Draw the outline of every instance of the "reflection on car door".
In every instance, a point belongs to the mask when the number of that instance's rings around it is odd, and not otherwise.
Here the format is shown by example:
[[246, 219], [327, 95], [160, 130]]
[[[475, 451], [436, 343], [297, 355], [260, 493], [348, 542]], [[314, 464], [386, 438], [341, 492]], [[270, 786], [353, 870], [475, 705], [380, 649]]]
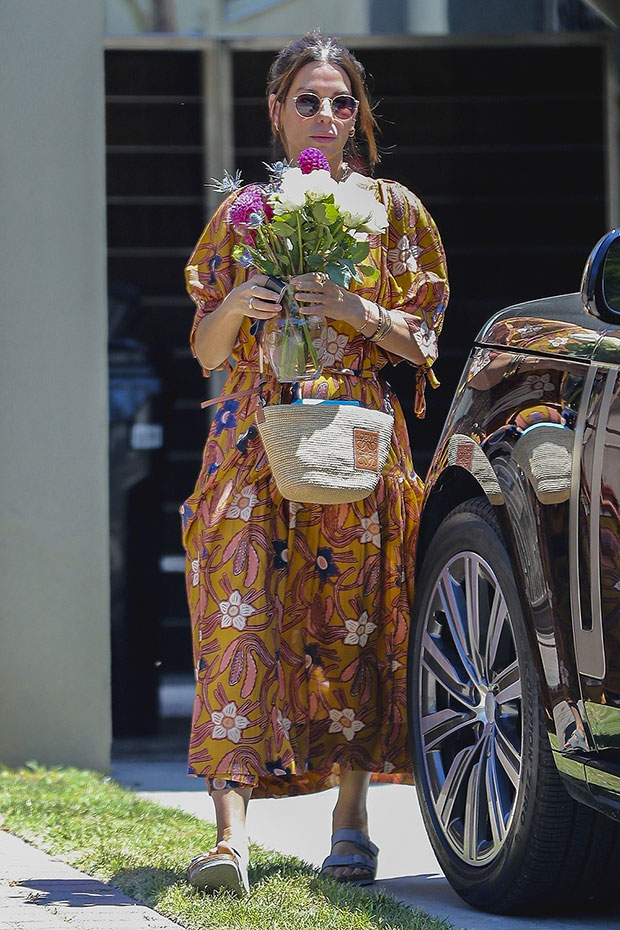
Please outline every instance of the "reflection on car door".
[[587, 719], [598, 749], [602, 750], [620, 748], [620, 375], [617, 367], [598, 366], [591, 380], [592, 388], [589, 410], [584, 426], [579, 488], [579, 503], [573, 498], [578, 539], [578, 605], [573, 598], [573, 627], [584, 702]]

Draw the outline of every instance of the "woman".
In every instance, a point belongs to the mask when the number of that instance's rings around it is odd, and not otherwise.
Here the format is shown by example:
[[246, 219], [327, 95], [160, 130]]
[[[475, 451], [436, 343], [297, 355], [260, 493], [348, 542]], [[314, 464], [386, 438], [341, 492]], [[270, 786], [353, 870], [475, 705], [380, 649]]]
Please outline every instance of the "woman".
[[[406, 729], [406, 653], [413, 578], [413, 556], [423, 485], [414, 472], [404, 418], [397, 400], [391, 452], [376, 492], [358, 503], [326, 506], [293, 504], [279, 496], [254, 425], [258, 373], [256, 323], [281, 311], [264, 275], [250, 273], [230, 257], [238, 235], [227, 221], [233, 193], [209, 222], [186, 267], [188, 289], [197, 306], [191, 345], [206, 374], [224, 364], [230, 373], [206, 445], [202, 468], [193, 494], [181, 508], [188, 561], [187, 587], [192, 622], [197, 684], [190, 749], [190, 774], [206, 777], [217, 815], [217, 846], [190, 863], [189, 881], [201, 888], [228, 887], [241, 894], [248, 890], [245, 818], [250, 796], [280, 796], [316, 791], [340, 784], [334, 812], [331, 854], [322, 871], [338, 881], [368, 883], [375, 879], [377, 850], [368, 837], [366, 795], [372, 773], [402, 780], [410, 776]], [[323, 316], [327, 322], [327, 362], [320, 377], [303, 385], [303, 395], [354, 399], [366, 406], [382, 409], [387, 388], [379, 372], [386, 363], [406, 360], [415, 368], [416, 414], [424, 414], [424, 385], [437, 354], [437, 340], [448, 295], [444, 252], [434, 223], [416, 196], [395, 182], [367, 182], [388, 210], [389, 226], [384, 235], [372, 237], [370, 258], [381, 274], [345, 290], [320, 274], [303, 274], [292, 280], [305, 313]], [[289, 44], [277, 57], [269, 74], [268, 101], [274, 139], [292, 163], [304, 148], [318, 148], [326, 155], [333, 178], [340, 180], [362, 165], [358, 140], [367, 148], [368, 170], [378, 161], [373, 119], [360, 62], [336, 40], [313, 33]], [[271, 375], [266, 396], [277, 403], [280, 386]], [[248, 396], [226, 399], [226, 395], [245, 391]]]

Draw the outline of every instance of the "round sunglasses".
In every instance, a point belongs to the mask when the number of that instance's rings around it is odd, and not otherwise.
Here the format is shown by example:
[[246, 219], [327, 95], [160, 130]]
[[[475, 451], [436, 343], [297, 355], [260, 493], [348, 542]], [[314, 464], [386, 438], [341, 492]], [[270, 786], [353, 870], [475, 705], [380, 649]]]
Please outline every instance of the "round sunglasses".
[[338, 94], [332, 98], [328, 97], [321, 98], [316, 94], [312, 92], [305, 92], [293, 98], [294, 105], [297, 112], [302, 118], [310, 118], [316, 116], [320, 110], [323, 101], [328, 100], [330, 104], [333, 117], [343, 120], [349, 119], [355, 115], [359, 104], [359, 101], [351, 95], [345, 94]]

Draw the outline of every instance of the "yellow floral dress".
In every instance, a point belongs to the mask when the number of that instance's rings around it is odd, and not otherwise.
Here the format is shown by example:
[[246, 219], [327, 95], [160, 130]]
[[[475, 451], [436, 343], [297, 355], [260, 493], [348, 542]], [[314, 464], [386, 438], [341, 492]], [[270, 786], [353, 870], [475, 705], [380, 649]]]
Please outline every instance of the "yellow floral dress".
[[[394, 396], [395, 424], [388, 462], [375, 492], [360, 502], [330, 506], [297, 504], [283, 499], [276, 488], [255, 425], [256, 395], [227, 399], [217, 406], [196, 486], [181, 508], [187, 563], [187, 590], [192, 626], [196, 687], [189, 755], [189, 774], [253, 785], [255, 796], [281, 796], [317, 791], [337, 784], [340, 767], [369, 771], [390, 780], [408, 780], [411, 771], [407, 735], [406, 682], [407, 645], [414, 576], [414, 551], [423, 486], [413, 466], [404, 416]], [[368, 181], [388, 209], [389, 226], [382, 236], [371, 237], [370, 261], [381, 271], [377, 281], [352, 282], [352, 289], [390, 310], [402, 309], [412, 316], [411, 329], [427, 360], [412, 376], [416, 414], [424, 414], [424, 383], [430, 377], [448, 294], [445, 256], [435, 224], [415, 194], [393, 181]], [[303, 396], [352, 399], [381, 410], [387, 388], [380, 372], [385, 363], [402, 361], [340, 321], [328, 321], [326, 366], [320, 378], [303, 384]], [[249, 274], [231, 256], [237, 238], [227, 219], [234, 193], [220, 207], [204, 231], [186, 267], [187, 288], [197, 307], [191, 341], [200, 320]], [[250, 318], [240, 328], [223, 393], [232, 394], [252, 388], [258, 382], [258, 352]], [[278, 402], [279, 384], [270, 376], [266, 398]]]

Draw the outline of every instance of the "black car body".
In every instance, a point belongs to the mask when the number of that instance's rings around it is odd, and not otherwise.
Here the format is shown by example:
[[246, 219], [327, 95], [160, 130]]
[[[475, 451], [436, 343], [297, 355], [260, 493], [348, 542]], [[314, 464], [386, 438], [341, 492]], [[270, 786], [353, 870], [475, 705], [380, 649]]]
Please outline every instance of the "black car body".
[[418, 575], [409, 661], [410, 726], [417, 788], [428, 834], [449, 881], [466, 900], [480, 908], [507, 913], [538, 912], [617, 902], [616, 878], [620, 857], [620, 231], [613, 230], [596, 245], [584, 270], [581, 291], [506, 308], [490, 320], [476, 338], [428, 474], [417, 552]]

